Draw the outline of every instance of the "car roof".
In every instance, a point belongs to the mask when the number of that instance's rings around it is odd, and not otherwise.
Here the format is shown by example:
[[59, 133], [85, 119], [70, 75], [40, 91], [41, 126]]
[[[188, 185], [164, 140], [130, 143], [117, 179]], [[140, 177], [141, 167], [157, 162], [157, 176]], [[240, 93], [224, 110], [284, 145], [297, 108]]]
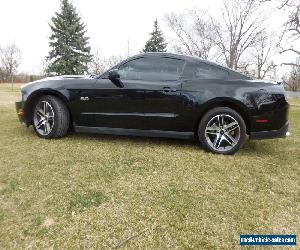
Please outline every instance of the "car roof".
[[235, 74], [237, 74], [245, 76], [239, 72], [229, 68], [213, 62], [203, 59], [197, 56], [188, 55], [184, 54], [173, 53], [165, 52], [148, 52], [139, 54], [127, 59], [129, 60], [143, 56], [147, 56], [168, 57], [180, 59], [190, 62], [201, 62], [222, 68], [225, 70], [226, 70]]
[[189, 55], [173, 53], [165, 52], [148, 52], [144, 53], [141, 53], [136, 55], [130, 58], [134, 58], [144, 56], [162, 57], [170, 57], [174, 58], [181, 59], [189, 61], [204, 61], [209, 63], [211, 62], [202, 59], [198, 57]]
[[[228, 68], [216, 63], [203, 59], [197, 56], [188, 55], [184, 54], [173, 53], [165, 52], [148, 52], [144, 53], [141, 53], [131, 57], [126, 60], [127, 61], [140, 57], [146, 56], [161, 57], [168, 57], [172, 58], [181, 59], [190, 62], [201, 62], [219, 67], [223, 68], [223, 69], [235, 72], [234, 70]], [[241, 73], [237, 72], [235, 73], [239, 73], [239, 74]]]

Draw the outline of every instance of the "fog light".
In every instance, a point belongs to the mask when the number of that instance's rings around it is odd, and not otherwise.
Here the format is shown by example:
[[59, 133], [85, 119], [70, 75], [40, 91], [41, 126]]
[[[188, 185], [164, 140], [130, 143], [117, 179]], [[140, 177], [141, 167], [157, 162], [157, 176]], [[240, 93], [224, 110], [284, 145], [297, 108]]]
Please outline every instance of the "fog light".
[[286, 132], [286, 135], [287, 137], [290, 136], [290, 132]]
[[17, 113], [19, 116], [23, 116], [24, 114], [23, 109], [19, 109], [17, 112]]

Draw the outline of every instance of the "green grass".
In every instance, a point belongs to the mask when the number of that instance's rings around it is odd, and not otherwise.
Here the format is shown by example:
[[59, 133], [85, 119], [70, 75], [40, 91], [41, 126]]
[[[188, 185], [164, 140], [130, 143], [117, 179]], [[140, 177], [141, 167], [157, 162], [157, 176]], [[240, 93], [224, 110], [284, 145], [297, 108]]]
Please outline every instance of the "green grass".
[[240, 152], [233, 156], [214, 155], [203, 151], [196, 142], [173, 140], [77, 134], [71, 133], [68, 137], [58, 140], [44, 140], [37, 137], [32, 128], [22, 128], [17, 119], [13, 104], [18, 95], [17, 91], [10, 92], [10, 85], [0, 85], [0, 249], [40, 248], [73, 249], [85, 248], [166, 249], [239, 249], [239, 234], [299, 234], [300, 216], [300, 106], [298, 101], [294, 100], [290, 110], [291, 130], [291, 138], [248, 142]]

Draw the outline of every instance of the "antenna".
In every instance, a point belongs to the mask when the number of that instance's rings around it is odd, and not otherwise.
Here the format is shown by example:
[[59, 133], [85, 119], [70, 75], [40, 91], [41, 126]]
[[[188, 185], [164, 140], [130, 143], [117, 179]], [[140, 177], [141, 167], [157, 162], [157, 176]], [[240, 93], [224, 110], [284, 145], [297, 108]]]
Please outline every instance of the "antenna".
[[130, 41], [128, 37], [127, 44], [127, 57], [129, 57], [130, 53]]

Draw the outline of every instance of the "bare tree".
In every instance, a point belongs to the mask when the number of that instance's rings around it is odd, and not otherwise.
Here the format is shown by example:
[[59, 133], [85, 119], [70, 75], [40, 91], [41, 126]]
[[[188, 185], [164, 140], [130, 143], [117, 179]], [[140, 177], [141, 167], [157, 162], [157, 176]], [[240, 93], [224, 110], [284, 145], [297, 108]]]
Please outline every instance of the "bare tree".
[[47, 71], [47, 70], [49, 66], [49, 60], [47, 60], [44, 56], [43, 58], [42, 56], [39, 70], [39, 74], [44, 77], [48, 75], [49, 75]]
[[291, 70], [288, 76], [283, 79], [284, 83], [285, 83], [285, 87], [287, 90], [294, 91], [300, 91], [300, 59], [298, 59], [297, 61], [296, 59], [296, 64], [292, 66]]
[[[291, 52], [295, 54], [298, 58], [300, 55], [300, 46], [299, 48], [300, 40], [300, 2], [298, 1], [286, 0], [285, 1], [281, 8], [285, 8], [289, 12], [288, 19], [285, 24], [285, 28], [281, 38], [281, 43], [289, 43], [289, 46], [283, 45], [281, 47], [281, 52], [279, 53]], [[300, 67], [300, 65], [296, 63], [290, 62], [286, 62], [282, 64], [285, 65], [291, 65], [296, 67]]]
[[19, 48], [13, 43], [14, 44], [7, 45], [6, 47], [0, 48], [0, 65], [3, 78], [2, 80], [7, 81], [11, 81], [13, 84], [14, 77], [17, 72], [19, 66], [21, 61], [21, 52]]
[[125, 58], [119, 55], [114, 55], [107, 57], [101, 57], [101, 55], [99, 51], [96, 51], [93, 56], [92, 60], [89, 65], [89, 72], [96, 75], [100, 75], [101, 74], [110, 68], [114, 66], [120, 62], [125, 59]]
[[5, 74], [4, 69], [3, 71], [1, 64], [0, 67], [0, 82], [6, 81], [4, 80], [5, 78]]
[[192, 55], [198, 56], [202, 58], [207, 59], [211, 58], [211, 53], [215, 44], [215, 35], [212, 31], [214, 27], [211, 16], [210, 17], [202, 11], [198, 10], [193, 10], [183, 14], [178, 14], [172, 13], [166, 16], [166, 20], [167, 24], [177, 37], [175, 41], [174, 48], [177, 52]]
[[225, 0], [224, 5], [222, 11], [222, 17], [220, 21], [215, 24], [215, 30], [217, 39], [216, 41], [219, 48], [221, 54], [225, 61], [226, 65], [230, 68], [237, 70], [239, 67], [239, 63], [243, 54], [256, 43], [258, 38], [260, 34], [264, 29], [263, 25], [264, 19], [263, 14], [260, 10], [258, 1], [254, 0]]
[[104, 59], [105, 63], [105, 64], [107, 68], [108, 69], [114, 66], [119, 63], [125, 59], [127, 59], [123, 56], [119, 55], [113, 55]]
[[273, 33], [269, 33], [265, 31], [262, 31], [259, 35], [251, 53], [253, 59], [254, 67], [253, 75], [258, 79], [263, 79], [267, 76], [271, 74], [273, 76], [276, 71], [276, 65], [273, 60], [272, 62], [272, 58], [278, 51], [278, 44], [276, 41], [276, 35]]
[[102, 57], [101, 56], [99, 51], [96, 51], [93, 55], [92, 61], [89, 64], [89, 72], [93, 74], [98, 75], [102, 74], [106, 69], [107, 68]]
[[248, 55], [247, 57], [242, 57], [244, 58], [240, 60], [239, 63], [237, 70], [237, 71], [250, 77], [255, 77], [255, 72], [254, 65], [255, 65], [253, 61], [253, 57], [252, 57]]

